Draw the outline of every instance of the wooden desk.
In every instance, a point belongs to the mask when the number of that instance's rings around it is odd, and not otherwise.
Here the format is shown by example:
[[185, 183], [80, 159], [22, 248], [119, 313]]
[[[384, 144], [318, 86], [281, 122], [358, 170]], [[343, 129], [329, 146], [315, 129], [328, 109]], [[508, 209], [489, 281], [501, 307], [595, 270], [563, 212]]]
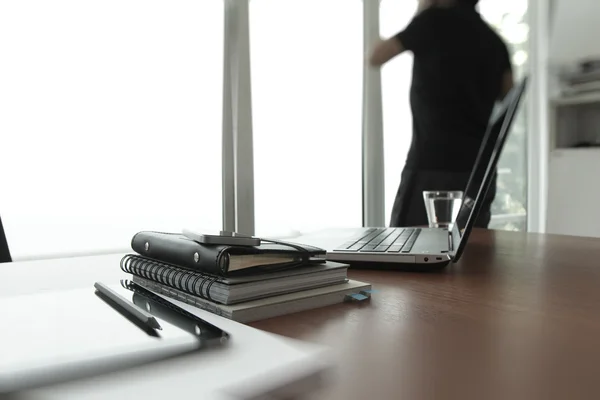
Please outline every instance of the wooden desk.
[[440, 273], [430, 274], [366, 271], [351, 271], [351, 278], [371, 282], [377, 291], [369, 304], [361, 306], [345, 304], [254, 323], [255, 327], [279, 334], [332, 346], [340, 360], [336, 381], [319, 395], [324, 399], [600, 399], [600, 239], [487, 231], [480, 230], [473, 233], [462, 261]]

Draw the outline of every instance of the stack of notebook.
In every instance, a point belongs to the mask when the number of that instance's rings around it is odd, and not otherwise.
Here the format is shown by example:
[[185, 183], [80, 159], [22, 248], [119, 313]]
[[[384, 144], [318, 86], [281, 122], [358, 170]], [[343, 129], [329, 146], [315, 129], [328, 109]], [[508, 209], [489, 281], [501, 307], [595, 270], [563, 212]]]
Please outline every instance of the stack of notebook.
[[176, 299], [238, 322], [249, 322], [339, 303], [352, 298], [364, 299], [370, 297], [371, 285], [347, 279], [348, 265], [326, 261], [324, 250], [315, 247], [281, 242], [263, 242], [258, 246], [242, 246], [201, 244], [181, 234], [150, 232], [144, 231], [135, 235], [132, 241], [132, 248], [136, 254], [127, 254], [121, 261], [121, 269], [133, 275], [132, 281], [148, 289], [164, 296]]

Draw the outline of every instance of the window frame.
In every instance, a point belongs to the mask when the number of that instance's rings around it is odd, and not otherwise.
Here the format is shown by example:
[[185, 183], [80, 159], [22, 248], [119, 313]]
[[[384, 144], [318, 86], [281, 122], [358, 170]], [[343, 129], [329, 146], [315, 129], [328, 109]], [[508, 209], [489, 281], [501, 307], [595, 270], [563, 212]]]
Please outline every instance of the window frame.
[[251, 86], [249, 22], [249, 0], [224, 0], [225, 11], [223, 97], [223, 131], [222, 136], [223, 166], [223, 230], [253, 235], [255, 230], [254, 217], [254, 178], [253, 155], [252, 106]]
[[[251, 168], [244, 168], [240, 166], [251, 166], [253, 161], [251, 79], [250, 69], [249, 0], [224, 0], [226, 4], [225, 11], [226, 25], [225, 48], [224, 98], [223, 159], [223, 190], [224, 230], [235, 230], [241, 233], [254, 234], [254, 177]], [[362, 214], [363, 226], [385, 226], [385, 196], [383, 175], [384, 171], [383, 128], [381, 74], [379, 70], [367, 67], [366, 58], [363, 64], [362, 133], [362, 177], [363, 195]], [[379, 36], [379, 0], [358, 0], [363, 2], [363, 20], [364, 54], [368, 54]], [[237, 29], [232, 25], [231, 21], [237, 22]]]

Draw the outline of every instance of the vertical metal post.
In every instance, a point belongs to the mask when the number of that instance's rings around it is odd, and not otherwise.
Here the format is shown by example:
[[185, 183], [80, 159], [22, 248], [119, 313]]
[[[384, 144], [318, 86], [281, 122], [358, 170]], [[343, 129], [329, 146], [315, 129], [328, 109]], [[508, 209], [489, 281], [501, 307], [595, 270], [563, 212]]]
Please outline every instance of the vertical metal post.
[[251, 85], [249, 29], [249, 0], [226, 0], [225, 17], [225, 67], [224, 92], [223, 157], [223, 183], [224, 229], [247, 234], [254, 234], [254, 179]]
[[222, 129], [222, 229], [226, 231], [235, 231], [236, 227], [235, 198], [235, 178], [234, 145], [232, 83], [232, 68], [231, 64], [232, 42], [234, 38], [233, 31], [235, 24], [235, 11], [230, 0], [224, 0], [224, 46], [223, 69], [223, 104]]
[[379, 18], [379, 10], [380, 4], [379, 0], [363, 0], [363, 45], [364, 49], [363, 80], [363, 103], [362, 112], [363, 118], [362, 131], [363, 201], [363, 226], [380, 227], [386, 225], [384, 220], [385, 214], [385, 185], [383, 122], [381, 76], [379, 68], [371, 68], [368, 64], [368, 57], [375, 43], [380, 39]]
[[236, 0], [235, 4], [237, 8], [236, 65], [236, 83], [235, 102], [236, 108], [235, 131], [236, 191], [236, 231], [242, 233], [251, 235], [255, 233], [254, 197], [253, 131], [252, 116], [251, 76], [250, 53], [249, 8], [249, 0]]
[[528, 152], [527, 217], [528, 231], [542, 233], [546, 231], [547, 212], [549, 144], [548, 86], [549, 82], [548, 69], [548, 60], [550, 25], [550, 7], [549, 0], [530, 0], [528, 8], [529, 32], [529, 55], [531, 75], [530, 82], [528, 109]]

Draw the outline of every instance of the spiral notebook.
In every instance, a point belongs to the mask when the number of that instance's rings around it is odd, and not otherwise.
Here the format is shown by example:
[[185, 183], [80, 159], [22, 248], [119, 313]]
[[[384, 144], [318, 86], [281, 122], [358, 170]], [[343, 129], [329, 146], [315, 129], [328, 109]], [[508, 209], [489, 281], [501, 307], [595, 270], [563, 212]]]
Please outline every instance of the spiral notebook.
[[144, 279], [155, 282], [173, 289], [220, 304], [233, 304], [267, 297], [295, 292], [342, 283], [346, 281], [348, 265], [334, 262], [328, 262], [269, 272], [260, 272], [253, 274], [223, 277], [181, 267], [134, 254], [128, 254], [121, 261], [121, 269], [125, 272]]

